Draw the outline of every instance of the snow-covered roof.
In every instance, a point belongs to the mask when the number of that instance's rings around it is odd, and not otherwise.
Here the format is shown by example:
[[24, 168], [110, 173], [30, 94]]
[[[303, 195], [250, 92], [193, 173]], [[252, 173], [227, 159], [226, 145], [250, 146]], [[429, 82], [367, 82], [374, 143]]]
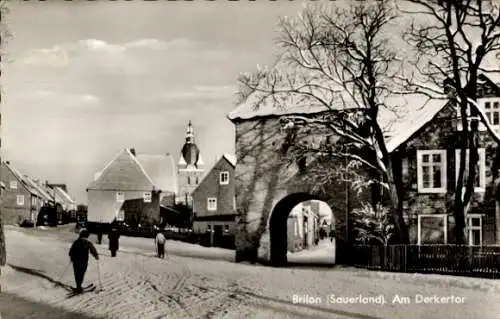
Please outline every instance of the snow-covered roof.
[[136, 155], [137, 160], [144, 169], [146, 173], [151, 179], [156, 188], [165, 192], [177, 192], [177, 176], [175, 163], [173, 157], [170, 155], [142, 154], [138, 154], [140, 155]]
[[153, 187], [157, 190], [176, 193], [178, 185], [177, 178], [176, 167], [174, 159], [170, 154], [163, 155], [159, 154], [132, 154], [129, 149], [124, 149], [117, 154], [105, 167], [102, 171], [95, 174], [94, 181], [89, 185], [88, 189], [113, 190], [120, 190], [125, 191], [129, 190], [146, 191], [151, 191]]
[[237, 162], [236, 156], [235, 156], [231, 154], [225, 153], [223, 156], [231, 165], [235, 167]]
[[449, 102], [446, 100], [430, 100], [425, 106], [408, 114], [392, 124], [392, 128], [386, 133], [386, 146], [389, 152], [393, 152], [398, 147], [405, 142], [419, 130], [433, 119], [444, 107]]
[[[431, 100], [424, 104], [425, 100], [421, 96], [413, 95], [409, 95], [390, 102], [397, 107], [392, 110], [385, 108], [379, 109], [378, 121], [385, 133], [387, 146], [390, 153], [414, 134], [424, 125], [433, 119], [436, 114], [447, 104], [448, 100]], [[262, 94], [258, 92], [250, 95], [226, 116], [232, 121], [241, 120], [247, 120], [262, 117], [276, 117], [288, 115], [308, 115], [326, 112], [330, 109], [345, 110], [358, 108], [353, 102], [349, 103], [339, 98], [335, 99], [331, 98], [326, 100], [330, 101], [329, 108], [310, 99], [302, 99], [289, 95], [281, 96], [276, 100], [269, 98], [263, 98]], [[318, 92], [324, 95], [326, 92]]]
[[29, 192], [40, 197], [41, 196], [38, 192], [36, 188], [32, 186], [23, 174], [16, 168], [10, 163], [4, 162], [4, 164], [12, 173], [16, 178], [26, 189]]
[[129, 191], [151, 191], [154, 184], [153, 182], [137, 159], [128, 149], [124, 149], [117, 154], [104, 168], [101, 172], [98, 178], [89, 185], [87, 189], [96, 190], [106, 190]]
[[76, 202], [72, 199], [68, 193], [64, 191], [61, 187], [57, 187], [57, 185], [54, 189], [64, 200], [66, 202], [69, 204], [75, 204]]
[[53, 201], [53, 196], [42, 186], [34, 180], [28, 176], [25, 176], [25, 181], [29, 183], [31, 186], [37, 190], [39, 195], [44, 199], [48, 201]]

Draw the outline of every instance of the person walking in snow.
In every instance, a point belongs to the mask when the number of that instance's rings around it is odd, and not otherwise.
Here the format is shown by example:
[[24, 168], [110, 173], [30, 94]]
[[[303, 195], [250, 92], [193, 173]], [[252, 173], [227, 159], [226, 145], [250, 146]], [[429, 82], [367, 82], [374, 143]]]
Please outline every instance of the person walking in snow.
[[69, 256], [73, 265], [76, 287], [75, 292], [83, 292], [82, 285], [87, 268], [88, 267], [89, 253], [91, 253], [96, 260], [100, 260], [95, 246], [88, 240], [89, 232], [85, 228], [81, 229], [79, 234], [79, 238], [74, 241], [71, 247], [69, 252]]
[[118, 228], [113, 227], [108, 235], [109, 243], [109, 250], [111, 251], [111, 255], [112, 257], [116, 257], [116, 254], [119, 249], [119, 239], [120, 235], [117, 229]]
[[157, 235], [156, 236], [155, 241], [157, 249], [157, 256], [160, 258], [164, 258], [165, 254], [165, 245], [166, 239], [162, 231], [158, 231]]
[[97, 236], [97, 244], [101, 245], [102, 243], [103, 234], [103, 230], [102, 230], [101, 226], [97, 226], [96, 232]]

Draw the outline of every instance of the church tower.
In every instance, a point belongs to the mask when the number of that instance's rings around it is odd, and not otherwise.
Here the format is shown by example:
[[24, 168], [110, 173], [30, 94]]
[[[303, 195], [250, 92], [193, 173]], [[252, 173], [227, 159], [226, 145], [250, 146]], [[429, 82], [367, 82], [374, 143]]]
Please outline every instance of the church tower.
[[191, 121], [189, 121], [186, 132], [185, 141], [181, 151], [181, 155], [178, 164], [178, 183], [179, 187], [178, 196], [176, 202], [186, 204], [192, 208], [192, 202], [191, 193], [198, 185], [204, 174], [204, 164], [199, 150], [194, 140], [194, 134]]

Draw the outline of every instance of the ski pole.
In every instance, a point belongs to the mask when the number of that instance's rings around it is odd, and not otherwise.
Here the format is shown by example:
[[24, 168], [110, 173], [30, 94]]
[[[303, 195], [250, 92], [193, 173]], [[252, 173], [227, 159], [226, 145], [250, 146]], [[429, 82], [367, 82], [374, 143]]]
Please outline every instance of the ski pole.
[[99, 260], [97, 260], [97, 264], [98, 276], [100, 287], [101, 292], [103, 289], [102, 280], [101, 282], [100, 268], [100, 264]]
[[68, 269], [71, 263], [71, 261], [69, 262], [68, 263], [64, 271], [57, 281], [56, 284], [56, 285], [60, 284], [61, 281]]

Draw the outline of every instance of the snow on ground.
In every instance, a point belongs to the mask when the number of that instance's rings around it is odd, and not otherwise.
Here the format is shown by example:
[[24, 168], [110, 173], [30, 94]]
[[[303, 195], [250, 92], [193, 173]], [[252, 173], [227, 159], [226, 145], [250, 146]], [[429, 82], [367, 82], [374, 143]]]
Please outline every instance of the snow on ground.
[[[105, 245], [97, 246], [102, 256], [98, 267], [96, 261], [91, 261], [85, 281], [99, 285], [101, 279], [104, 290], [98, 293], [90, 293], [67, 299], [66, 292], [49, 281], [61, 279], [63, 283], [73, 284], [71, 268], [64, 273], [68, 263], [69, 235], [62, 240], [49, 236], [41, 236], [15, 229], [7, 229], [7, 234], [8, 261], [12, 268], [2, 269], [2, 291], [10, 295], [15, 295], [65, 311], [85, 313], [89, 317], [122, 318], [403, 318], [499, 318], [500, 308], [500, 293], [494, 281], [483, 279], [465, 279], [479, 284], [472, 287], [460, 287], [446, 276], [432, 276], [443, 280], [423, 280], [427, 275], [388, 274], [340, 268], [327, 269], [277, 268], [235, 263], [225, 260], [231, 251], [205, 248], [178, 242], [167, 243], [170, 254], [163, 260], [154, 257], [154, 246], [151, 239], [122, 237], [121, 244], [122, 249], [116, 258], [110, 258]], [[352, 303], [342, 304], [327, 302], [332, 295], [344, 297], [361, 295], [365, 297], [384, 296], [386, 303], [382, 305], [373, 303]], [[456, 296], [464, 299], [462, 304], [417, 304], [413, 298], [418, 294], [429, 296]], [[294, 295], [317, 297], [322, 301], [314, 304], [294, 303]], [[391, 303], [395, 295], [410, 297], [411, 304]], [[8, 318], [9, 307], [0, 303], [2, 316]], [[178, 256], [177, 252], [187, 255], [203, 254], [203, 259]]]
[[287, 260], [292, 263], [303, 263], [326, 264], [335, 264], [335, 240], [332, 241], [328, 238], [319, 241], [317, 246], [314, 246], [309, 249], [291, 253], [292, 252], [287, 252]]

